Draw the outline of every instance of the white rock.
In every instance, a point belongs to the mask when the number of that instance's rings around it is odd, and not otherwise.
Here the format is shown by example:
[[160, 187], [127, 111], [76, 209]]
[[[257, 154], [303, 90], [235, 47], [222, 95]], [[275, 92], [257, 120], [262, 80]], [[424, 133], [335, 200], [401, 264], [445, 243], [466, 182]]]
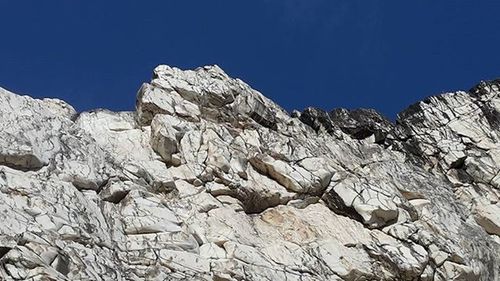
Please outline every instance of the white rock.
[[492, 234], [500, 236], [500, 203], [496, 203], [498, 204], [479, 205], [474, 208], [474, 212], [475, 218], [478, 224], [482, 226], [484, 230], [490, 234]]
[[500, 199], [500, 147], [500, 86], [498, 81], [484, 82], [470, 91], [445, 94], [416, 104], [400, 114], [396, 125], [374, 111], [337, 109], [330, 112], [309, 108], [291, 117], [277, 105], [239, 79], [232, 79], [216, 65], [189, 71], [166, 66], [157, 66], [152, 81], [143, 85], [138, 93], [135, 112], [115, 112], [100, 110], [79, 113], [62, 101], [50, 99], [39, 100], [0, 90], [0, 279], [15, 280], [353, 280], [500, 280], [500, 244], [498, 212]]

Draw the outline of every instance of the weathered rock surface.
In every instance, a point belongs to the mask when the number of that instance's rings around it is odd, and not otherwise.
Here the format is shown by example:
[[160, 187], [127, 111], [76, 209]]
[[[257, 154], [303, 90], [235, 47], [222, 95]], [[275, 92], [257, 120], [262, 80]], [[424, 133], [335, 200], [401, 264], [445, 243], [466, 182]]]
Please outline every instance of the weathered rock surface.
[[77, 114], [70, 105], [55, 99], [39, 100], [0, 90], [0, 280], [386, 280], [500, 280], [500, 81], [483, 82], [468, 92], [449, 93], [430, 98], [411, 106], [400, 114], [395, 125], [374, 111], [336, 109], [330, 112], [312, 108], [290, 114], [240, 80], [231, 78], [215, 65], [186, 71], [166, 66], [158, 66], [150, 83], [142, 84], [137, 97], [136, 112], [114, 112], [99, 110]]

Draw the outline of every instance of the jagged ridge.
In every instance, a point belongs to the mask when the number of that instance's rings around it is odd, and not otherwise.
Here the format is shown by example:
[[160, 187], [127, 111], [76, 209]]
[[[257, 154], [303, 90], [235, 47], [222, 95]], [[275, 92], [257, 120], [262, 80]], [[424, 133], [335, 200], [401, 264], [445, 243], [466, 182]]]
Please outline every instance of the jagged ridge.
[[241, 280], [499, 280], [500, 219], [499, 210], [499, 81], [483, 82], [468, 92], [451, 93], [429, 98], [410, 107], [399, 115], [395, 125], [373, 110], [354, 110], [336, 109], [329, 113], [312, 108], [290, 114], [240, 80], [231, 78], [216, 65], [185, 71], [165, 66], [155, 68], [152, 81], [141, 86], [137, 97], [136, 112], [114, 112], [99, 110], [77, 114], [72, 107], [62, 101], [51, 99], [38, 100], [1, 90], [0, 131], [0, 217], [4, 222], [0, 227], [0, 277], [7, 280]]

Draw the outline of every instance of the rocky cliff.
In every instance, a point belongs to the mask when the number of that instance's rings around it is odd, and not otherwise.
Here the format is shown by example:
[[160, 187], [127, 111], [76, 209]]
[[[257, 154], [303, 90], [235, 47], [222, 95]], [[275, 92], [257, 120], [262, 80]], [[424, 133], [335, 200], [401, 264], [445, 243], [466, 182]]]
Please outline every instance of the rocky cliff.
[[335, 110], [328, 112], [312, 108], [290, 114], [240, 80], [231, 78], [215, 65], [186, 71], [161, 65], [156, 68], [151, 82], [143, 84], [138, 93], [135, 112], [113, 112], [102, 110], [78, 113], [67, 103], [54, 99], [39, 100], [0, 90], [0, 280], [7, 280], [417, 280], [500, 280], [500, 81], [483, 82], [468, 92], [449, 93], [429, 98], [411, 106], [400, 114], [395, 125], [373, 110]]

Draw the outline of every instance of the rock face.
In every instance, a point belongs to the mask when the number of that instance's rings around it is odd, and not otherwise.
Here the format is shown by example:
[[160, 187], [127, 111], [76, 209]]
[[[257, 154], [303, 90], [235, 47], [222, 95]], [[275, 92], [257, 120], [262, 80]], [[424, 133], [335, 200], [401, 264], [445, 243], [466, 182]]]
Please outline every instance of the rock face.
[[338, 109], [328, 112], [312, 108], [290, 114], [238, 79], [232, 79], [215, 65], [186, 71], [162, 65], [155, 68], [152, 82], [143, 84], [138, 93], [135, 112], [114, 112], [99, 110], [77, 114], [70, 105], [55, 99], [38, 100], [0, 90], [0, 280], [398, 280], [500, 280], [500, 81], [483, 82], [468, 92], [448, 93], [419, 102], [401, 113], [395, 125], [373, 110], [353, 110]]

